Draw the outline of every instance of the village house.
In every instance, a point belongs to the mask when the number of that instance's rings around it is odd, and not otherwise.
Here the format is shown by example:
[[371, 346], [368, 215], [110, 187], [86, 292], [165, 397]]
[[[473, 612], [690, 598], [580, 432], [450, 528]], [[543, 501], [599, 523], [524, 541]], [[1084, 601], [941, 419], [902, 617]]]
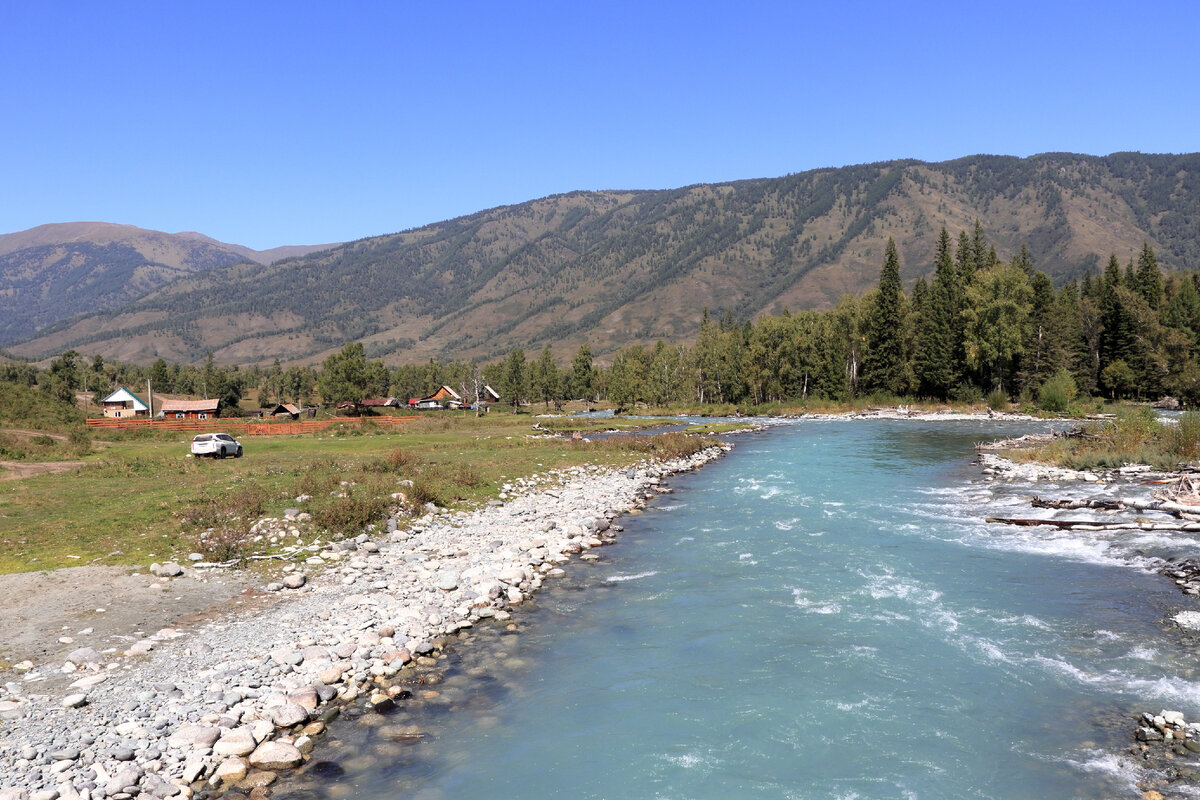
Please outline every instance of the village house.
[[366, 409], [389, 408], [394, 408], [399, 407], [399, 401], [394, 397], [387, 398], [368, 398], [357, 401], [344, 401], [337, 404], [336, 408], [351, 414], [360, 413]]
[[213, 419], [219, 417], [219, 399], [205, 399], [201, 400], [163, 400], [160, 407], [159, 416], [168, 419], [191, 419], [200, 420]]
[[424, 398], [414, 398], [409, 400], [409, 406], [418, 409], [460, 408], [463, 404], [462, 397], [449, 386], [443, 385], [434, 394]]
[[279, 403], [272, 408], [264, 410], [264, 416], [268, 416], [278, 418], [289, 418], [294, 420], [298, 419], [301, 413], [301, 409], [294, 404], [288, 403]]
[[106, 417], [124, 419], [149, 415], [149, 406], [124, 387], [121, 387], [102, 400], [103, 412]]

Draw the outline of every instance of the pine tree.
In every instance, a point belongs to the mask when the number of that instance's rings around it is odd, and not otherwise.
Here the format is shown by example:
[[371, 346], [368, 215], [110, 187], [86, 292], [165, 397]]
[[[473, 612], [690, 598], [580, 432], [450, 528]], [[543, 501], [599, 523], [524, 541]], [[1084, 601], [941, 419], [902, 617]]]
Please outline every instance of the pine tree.
[[976, 268], [975, 255], [970, 238], [964, 229], [959, 234], [955, 258], [955, 266], [961, 283], [964, 287], [970, 280], [974, 273]]
[[1100, 341], [1100, 367], [1101, 373], [1107, 365], [1119, 360], [1124, 361], [1127, 366], [1132, 355], [1135, 337], [1132, 319], [1122, 300], [1121, 292], [1126, 286], [1116, 254], [1111, 254], [1101, 282], [1099, 307], [1101, 314], [1102, 331]]
[[867, 352], [863, 362], [862, 375], [862, 384], [865, 391], [899, 395], [905, 390], [905, 367], [902, 343], [902, 320], [901, 309], [903, 298], [899, 272], [899, 260], [894, 239], [889, 238], [874, 304], [867, 316]]
[[595, 393], [594, 385], [595, 381], [595, 371], [593, 365], [592, 353], [585, 342], [580, 347], [573, 359], [569, 380], [570, 397], [587, 400], [589, 403], [594, 399]]
[[1138, 265], [1136, 279], [1136, 287], [1138, 292], [1146, 301], [1150, 308], [1156, 311], [1160, 309], [1163, 303], [1163, 276], [1152, 248], [1144, 241], [1142, 250], [1138, 258]]
[[514, 348], [507, 356], [504, 363], [501, 381], [503, 395], [508, 397], [515, 411], [519, 409], [521, 403], [528, 395], [528, 374], [525, 355], [522, 348]]
[[924, 311], [920, 314], [917, 333], [913, 367], [921, 392], [940, 399], [946, 398], [958, 382], [959, 376], [957, 353], [961, 340], [961, 290], [958, 273], [950, 252], [950, 241], [947, 231], [943, 226], [936, 246], [934, 279]]
[[548, 345], [543, 348], [537, 361], [534, 362], [530, 370], [530, 385], [532, 394], [535, 400], [542, 400], [548, 409], [551, 402], [558, 399], [558, 391], [560, 383], [557, 366], [554, 362], [552, 354]]

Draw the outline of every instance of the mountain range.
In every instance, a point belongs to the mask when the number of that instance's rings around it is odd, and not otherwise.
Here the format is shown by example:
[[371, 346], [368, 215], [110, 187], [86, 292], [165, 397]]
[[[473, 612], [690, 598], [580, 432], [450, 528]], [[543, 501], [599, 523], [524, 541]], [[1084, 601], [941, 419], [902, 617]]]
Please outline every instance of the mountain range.
[[862, 293], [876, 282], [889, 236], [897, 242], [906, 283], [933, 271], [933, 249], [940, 229], [971, 231], [977, 219], [1003, 259], [1027, 246], [1036, 266], [1060, 283], [1096, 269], [1113, 252], [1124, 262], [1149, 242], [1166, 270], [1200, 267], [1200, 156], [1120, 153], [1102, 157], [1055, 153], [1023, 158], [984, 155], [937, 163], [901, 160], [667, 190], [571, 192], [480, 212], [406, 231], [293, 254], [245, 252], [195, 234], [144, 234], [144, 246], [78, 229], [73, 243], [54, 241], [54, 231], [0, 236], [0, 302], [39, 286], [42, 316], [0, 324], [0, 345], [23, 357], [42, 357], [69, 348], [130, 361], [200, 361], [209, 350], [220, 363], [315, 362], [350, 340], [363, 340], [369, 355], [395, 363], [454, 358], [494, 358], [514, 347], [551, 347], [562, 360], [586, 341], [597, 355], [637, 342], [690, 342], [706, 309], [743, 319], [789, 309], [829, 307], [844, 295]]
[[279, 259], [300, 255], [335, 246], [331, 244], [308, 246], [286, 246], [260, 252], [240, 245], [224, 243], [195, 232], [170, 234], [131, 226], [100, 222], [50, 223], [20, 232], [0, 235], [0, 343], [15, 341], [60, 320], [83, 313], [109, 310], [128, 304], [173, 281], [207, 269], [248, 261], [266, 266]]

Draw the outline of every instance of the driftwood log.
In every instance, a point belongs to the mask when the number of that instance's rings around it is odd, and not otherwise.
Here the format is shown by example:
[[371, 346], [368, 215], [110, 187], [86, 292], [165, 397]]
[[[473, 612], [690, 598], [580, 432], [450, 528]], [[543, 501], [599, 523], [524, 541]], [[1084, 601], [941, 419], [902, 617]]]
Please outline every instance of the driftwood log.
[[1047, 499], [1036, 495], [1031, 502], [1034, 507], [1060, 509], [1091, 509], [1115, 511], [1124, 510], [1143, 511], [1156, 511], [1187, 519], [1200, 519], [1200, 506], [1183, 504], [1163, 499], [1146, 500], [1120, 499], [1069, 500], [1057, 499]]
[[1021, 518], [989, 517], [985, 522], [1026, 527], [1047, 526], [1067, 530], [1083, 530], [1094, 531], [1117, 530], [1172, 531], [1200, 531], [1200, 521], [1165, 522], [1141, 519], [1129, 521], [1111, 522], [1100, 522], [1089, 520], [1064, 520]]

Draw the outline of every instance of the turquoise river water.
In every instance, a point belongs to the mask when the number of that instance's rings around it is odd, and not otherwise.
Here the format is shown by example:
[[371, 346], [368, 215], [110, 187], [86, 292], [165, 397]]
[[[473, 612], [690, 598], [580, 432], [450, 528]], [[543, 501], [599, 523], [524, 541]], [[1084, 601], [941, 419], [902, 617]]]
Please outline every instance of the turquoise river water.
[[436, 698], [386, 716], [372, 714], [337, 722], [306, 769], [280, 784], [276, 797], [460, 800], [491, 798], [1136, 798], [1134, 783], [1147, 775], [1127, 753], [1136, 713], [1172, 708], [1194, 719], [1200, 711], [1200, 675], [1185, 638], [1166, 618], [1196, 604], [1146, 567], [1155, 558], [1196, 552], [1198, 541], [1177, 534], [1077, 533], [987, 525], [987, 515], [1027, 516], [1030, 493], [1054, 494], [1054, 487], [986, 482], [973, 462], [975, 442], [1030, 431], [1013, 423], [892, 421], [802, 421], [739, 437], [733, 453], [700, 471], [670, 480], [675, 491], [621, 521], [626, 530], [595, 564], [572, 562], [566, 576], [514, 615], [514, 630], [493, 625], [455, 646]]

